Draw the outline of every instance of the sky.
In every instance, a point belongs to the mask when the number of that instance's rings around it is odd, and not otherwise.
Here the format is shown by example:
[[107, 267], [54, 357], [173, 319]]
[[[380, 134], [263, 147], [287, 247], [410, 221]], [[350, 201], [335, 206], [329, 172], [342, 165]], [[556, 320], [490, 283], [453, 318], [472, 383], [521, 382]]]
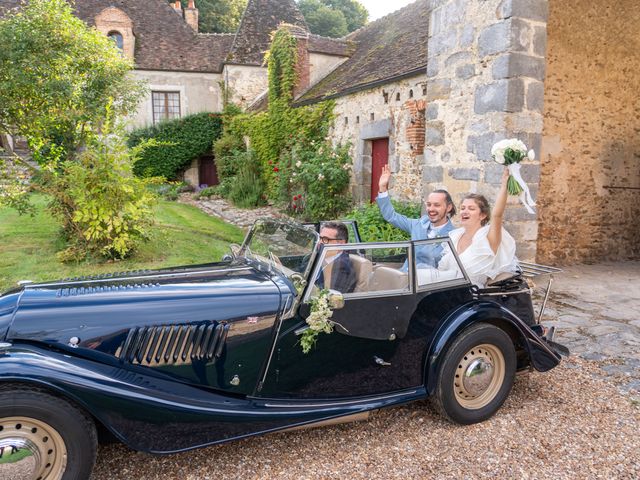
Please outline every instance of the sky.
[[372, 21], [397, 10], [411, 3], [416, 0], [358, 0], [365, 6], [369, 12], [369, 20]]

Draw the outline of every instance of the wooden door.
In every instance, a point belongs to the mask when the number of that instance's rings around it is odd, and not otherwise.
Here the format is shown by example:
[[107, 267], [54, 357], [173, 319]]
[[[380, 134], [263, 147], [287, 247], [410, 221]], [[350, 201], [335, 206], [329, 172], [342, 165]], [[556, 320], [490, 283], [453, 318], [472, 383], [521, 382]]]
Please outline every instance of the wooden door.
[[213, 156], [204, 156], [200, 158], [199, 177], [199, 184], [201, 185], [214, 186], [219, 184], [219, 181], [216, 167]]
[[378, 193], [378, 185], [383, 166], [388, 164], [389, 138], [380, 138], [372, 141], [372, 155], [371, 198], [371, 202], [374, 202]]

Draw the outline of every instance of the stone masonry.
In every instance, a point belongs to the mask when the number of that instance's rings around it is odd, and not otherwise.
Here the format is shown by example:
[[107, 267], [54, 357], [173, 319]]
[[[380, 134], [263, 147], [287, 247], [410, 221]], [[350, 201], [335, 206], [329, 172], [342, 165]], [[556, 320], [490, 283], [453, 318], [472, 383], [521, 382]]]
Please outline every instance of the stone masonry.
[[[495, 198], [503, 167], [492, 161], [490, 150], [495, 141], [516, 136], [539, 154], [543, 124], [543, 84], [545, 73], [546, 24], [548, 13], [548, 0], [430, 0], [431, 13], [428, 44], [426, 144], [424, 154], [423, 176], [424, 194], [435, 188], [446, 187], [458, 201], [468, 192], [483, 193], [491, 201]], [[518, 256], [525, 261], [535, 259], [538, 228], [536, 215], [529, 215], [516, 199], [510, 198], [506, 214], [506, 227], [518, 241]], [[523, 176], [537, 198], [540, 169], [538, 159], [523, 163]]]

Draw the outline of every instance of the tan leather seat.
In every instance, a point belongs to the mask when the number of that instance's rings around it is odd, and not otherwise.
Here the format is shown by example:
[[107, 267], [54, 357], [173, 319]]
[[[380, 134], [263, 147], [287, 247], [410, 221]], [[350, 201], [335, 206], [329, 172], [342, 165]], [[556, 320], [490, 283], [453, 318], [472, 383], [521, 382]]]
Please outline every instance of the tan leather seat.
[[403, 290], [408, 288], [408, 274], [399, 270], [382, 266], [380, 266], [375, 268], [369, 281], [369, 291]]
[[365, 258], [355, 254], [349, 254], [350, 259], [356, 275], [357, 282], [355, 287], [354, 292], [364, 292], [368, 291], [369, 279], [373, 269], [371, 261]]

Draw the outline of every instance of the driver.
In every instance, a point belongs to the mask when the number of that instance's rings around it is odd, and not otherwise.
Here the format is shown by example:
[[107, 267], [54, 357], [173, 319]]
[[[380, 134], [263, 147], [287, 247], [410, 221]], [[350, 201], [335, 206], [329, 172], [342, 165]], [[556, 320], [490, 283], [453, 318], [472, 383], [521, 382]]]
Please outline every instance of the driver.
[[[354, 291], [357, 283], [357, 276], [348, 252], [339, 250], [333, 250], [327, 252], [324, 258], [322, 270], [316, 283], [319, 288], [324, 288], [336, 290], [342, 293], [350, 293]], [[346, 226], [340, 222], [325, 222], [320, 229], [320, 239], [323, 245], [327, 245], [346, 244], [348, 237], [348, 231]]]

